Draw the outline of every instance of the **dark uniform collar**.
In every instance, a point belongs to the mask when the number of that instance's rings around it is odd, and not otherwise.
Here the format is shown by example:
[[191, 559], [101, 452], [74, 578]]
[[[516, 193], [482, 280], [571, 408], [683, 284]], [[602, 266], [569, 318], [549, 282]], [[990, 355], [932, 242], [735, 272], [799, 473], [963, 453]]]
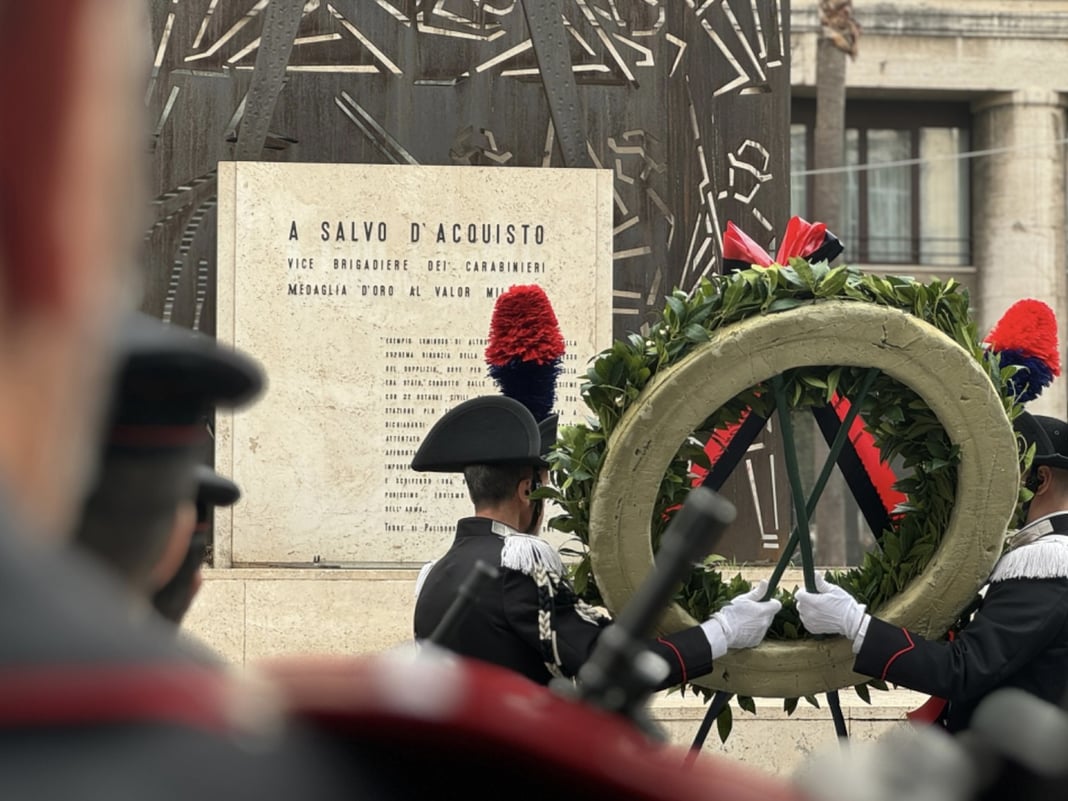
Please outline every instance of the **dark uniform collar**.
[[484, 517], [474, 516], [458, 520], [456, 539], [473, 536], [497, 536], [501, 538], [511, 536], [518, 533], [515, 529], [499, 521]]

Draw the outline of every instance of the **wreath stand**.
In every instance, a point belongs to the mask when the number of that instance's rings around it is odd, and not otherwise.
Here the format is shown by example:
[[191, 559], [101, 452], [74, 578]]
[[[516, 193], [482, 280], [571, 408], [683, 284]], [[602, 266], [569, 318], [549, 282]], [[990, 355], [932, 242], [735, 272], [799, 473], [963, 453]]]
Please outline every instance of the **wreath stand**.
[[[799, 466], [791, 421], [787, 408], [782, 379], [778, 374], [771, 382], [776, 409], [785, 410], [780, 416], [786, 465], [796, 520], [787, 543], [770, 579], [763, 600], [772, 599], [783, 574], [799, 545], [805, 587], [808, 592], [815, 592], [815, 571], [809, 521], [837, 462], [861, 505], [862, 511], [876, 536], [886, 527], [887, 516], [864, 471], [855, 469], [856, 455], [847, 436], [878, 373], [877, 369], [868, 369], [856, 398], [852, 398], [849, 410], [840, 423], [830, 404], [814, 412], [826, 435], [828, 431], [827, 421], [838, 427], [829, 443], [829, 452], [808, 498], [803, 501]], [[705, 480], [704, 485], [718, 490], [764, 427], [768, 417], [749, 415], [757, 424], [745, 426], [733, 439]], [[734, 693], [718, 689], [709, 705], [691, 747], [695, 755], [702, 749], [712, 725], [732, 698]], [[848, 732], [841, 706], [838, 690], [829, 690], [826, 695], [837, 738], [848, 738]]]
[[[1019, 470], [1014, 433], [995, 386], [970, 353], [934, 327], [900, 310], [855, 302], [831, 301], [741, 321], [711, 334], [710, 340], [655, 377], [620, 419], [610, 439], [590, 506], [590, 555], [599, 586], [609, 607], [619, 608], [654, 563], [648, 527], [660, 478], [682, 442], [710, 413], [744, 390], [759, 385], [771, 388], [775, 409], [788, 410], [782, 376], [787, 370], [807, 364], [866, 368], [859, 392], [850, 398], [850, 410], [831, 438], [830, 453], [808, 498], [804, 497], [789, 414], [779, 414], [796, 525], [769, 582], [769, 594], [775, 590], [792, 555], [799, 547], [806, 589], [815, 590], [815, 571], [808, 521], [835, 465], [849, 462], [848, 433], [866, 393], [881, 372], [913, 390], [933, 412], [960, 454], [955, 501], [944, 537], [922, 573], [878, 609], [880, 617], [930, 636], [944, 632], [972, 597], [996, 562], [1018, 495]], [[853, 673], [851, 646], [841, 637], [766, 643], [719, 659], [707, 685], [717, 690], [693, 745], [700, 749], [714, 721], [733, 695], [793, 697], [826, 693], [838, 737], [848, 736], [837, 689], [868, 680]], [[697, 623], [676, 604], [667, 614], [661, 630], [675, 631]], [[730, 474], [729, 468], [711, 472], [705, 481], [715, 487], [716, 475]], [[751, 424], [750, 443], [764, 424], [758, 420]]]

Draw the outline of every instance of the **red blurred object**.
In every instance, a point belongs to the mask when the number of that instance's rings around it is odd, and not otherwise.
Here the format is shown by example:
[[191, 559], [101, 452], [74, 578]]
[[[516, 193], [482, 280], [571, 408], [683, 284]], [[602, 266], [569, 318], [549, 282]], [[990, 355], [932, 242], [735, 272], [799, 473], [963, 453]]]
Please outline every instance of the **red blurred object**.
[[368, 777], [382, 790], [375, 798], [501, 798], [502, 781], [523, 783], [517, 797], [552, 797], [558, 801], [802, 801], [787, 784], [714, 754], [691, 764], [684, 764], [689, 751], [655, 742], [624, 718], [563, 697], [505, 668], [461, 658], [425, 645], [420, 651], [397, 651], [366, 657], [288, 658], [261, 665], [247, 691], [240, 688], [248, 681], [207, 666], [151, 665], [4, 672], [0, 725], [27, 727], [146, 723], [236, 736], [288, 720], [316, 732], [318, 748], [351, 752], [372, 769]]
[[0, 107], [6, 117], [0, 127], [0, 258], [8, 262], [0, 277], [11, 300], [35, 301], [55, 294], [60, 252], [54, 237], [54, 208], [57, 194], [64, 180], [57, 157], [71, 106], [69, 99], [73, 85], [71, 67], [78, 44], [74, 37], [87, 0], [37, 0], [26, 3], [2, 3], [0, 32]]
[[227, 700], [234, 688], [228, 675], [214, 668], [192, 665], [146, 665], [46, 667], [37, 666], [25, 670], [11, 669], [0, 672], [3, 691], [0, 695], [0, 727], [46, 728], [60, 726], [142, 723], [177, 725], [214, 732], [228, 731], [231, 727]]
[[[485, 787], [487, 770], [523, 781], [524, 795], [545, 788], [557, 798], [663, 801], [799, 801], [800, 797], [784, 783], [716, 755], [707, 755], [689, 767], [683, 765], [687, 750], [653, 742], [622, 717], [567, 699], [508, 670], [485, 663], [462, 659], [425, 647], [420, 654], [385, 654], [367, 658], [305, 659], [275, 663], [266, 668], [296, 716], [347, 744], [359, 747], [365, 742], [407, 756], [411, 771], [434, 771], [437, 765], [449, 766], [439, 781], [467, 780], [472, 788], [463, 797], [482, 797], [501, 792], [499, 787]], [[445, 798], [449, 788], [438, 786]]]
[[946, 699], [932, 696], [919, 707], [906, 713], [906, 718], [914, 725], [930, 725], [939, 720], [947, 704]]

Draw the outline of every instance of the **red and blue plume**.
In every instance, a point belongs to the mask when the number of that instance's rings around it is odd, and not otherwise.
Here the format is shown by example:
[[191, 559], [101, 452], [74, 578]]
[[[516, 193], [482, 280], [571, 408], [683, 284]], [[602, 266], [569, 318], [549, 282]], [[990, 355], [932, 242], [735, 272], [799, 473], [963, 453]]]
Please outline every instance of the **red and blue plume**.
[[1045, 387], [1052, 383], [1053, 377], [1061, 375], [1057, 323], [1053, 310], [1045, 303], [1032, 299], [1024, 299], [1013, 304], [996, 324], [984, 340], [999, 357], [1001, 367], [1014, 366], [1020, 367], [1008, 381], [1018, 402], [1028, 402], [1038, 396]]
[[554, 310], [544, 291], [538, 285], [516, 285], [500, 295], [495, 304], [485, 356], [490, 374], [504, 395], [524, 403], [539, 423], [551, 413], [556, 400], [556, 381], [561, 371], [565, 345]]

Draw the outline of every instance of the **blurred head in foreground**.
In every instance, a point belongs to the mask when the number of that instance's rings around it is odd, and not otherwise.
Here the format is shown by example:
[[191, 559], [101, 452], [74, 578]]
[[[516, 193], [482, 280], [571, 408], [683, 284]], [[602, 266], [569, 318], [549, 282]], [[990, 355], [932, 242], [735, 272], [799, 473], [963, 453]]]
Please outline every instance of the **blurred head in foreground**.
[[0, 108], [5, 116], [0, 128], [0, 384], [0, 481], [17, 516], [37, 535], [68, 533], [95, 452], [91, 442], [102, 411], [118, 308], [129, 292], [130, 266], [142, 218], [145, 137], [140, 104], [148, 62], [145, 5], [124, 0], [0, 0]]
[[206, 481], [199, 466], [208, 442], [207, 418], [213, 408], [237, 406], [258, 394], [263, 383], [261, 370], [251, 360], [210, 338], [179, 327], [168, 325], [141, 313], [131, 313], [124, 322], [119, 339], [118, 374], [95, 481], [75, 533], [75, 541], [111, 568], [135, 595], [146, 601], [174, 576], [188, 552], [197, 517], [195, 502]]

